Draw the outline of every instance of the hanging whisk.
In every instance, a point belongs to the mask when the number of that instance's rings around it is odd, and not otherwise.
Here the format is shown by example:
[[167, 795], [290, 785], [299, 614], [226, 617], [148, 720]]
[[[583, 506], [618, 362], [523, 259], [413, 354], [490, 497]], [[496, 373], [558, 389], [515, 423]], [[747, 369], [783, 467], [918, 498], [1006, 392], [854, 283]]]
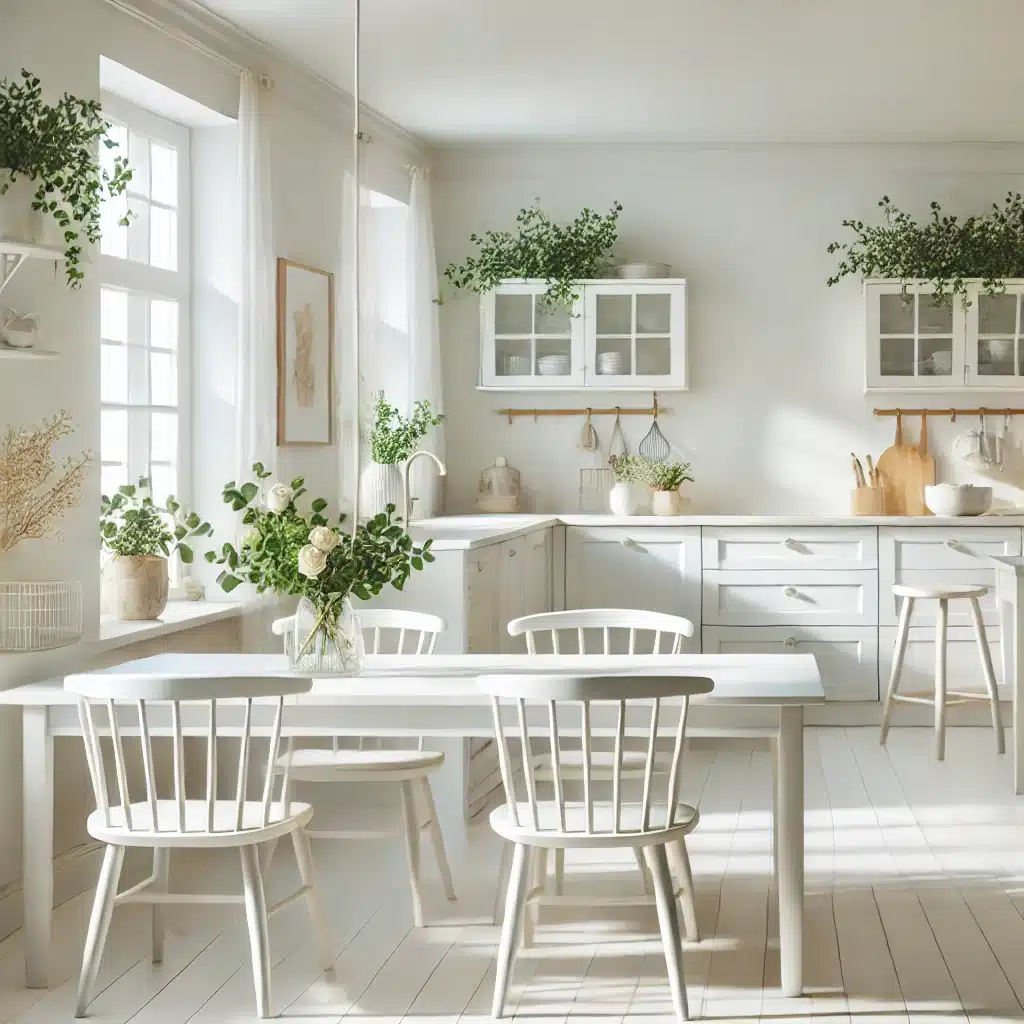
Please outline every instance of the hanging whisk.
[[671, 452], [670, 444], [658, 427], [658, 400], [656, 391], [653, 396], [653, 420], [651, 428], [640, 444], [638, 450], [640, 455], [652, 461], [663, 462], [668, 458]]

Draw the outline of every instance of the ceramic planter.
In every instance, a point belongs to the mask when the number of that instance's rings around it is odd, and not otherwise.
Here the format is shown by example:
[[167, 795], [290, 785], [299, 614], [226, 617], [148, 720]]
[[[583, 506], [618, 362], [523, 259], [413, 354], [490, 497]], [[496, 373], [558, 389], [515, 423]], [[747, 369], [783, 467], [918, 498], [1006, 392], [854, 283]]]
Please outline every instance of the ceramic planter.
[[385, 511], [388, 504], [394, 504], [398, 516], [403, 516], [403, 479], [401, 465], [397, 463], [391, 464], [380, 464], [372, 461], [363, 470], [360, 479], [360, 500], [361, 516], [369, 518]]
[[115, 556], [112, 560], [113, 589], [116, 603], [115, 612], [118, 618], [124, 621], [155, 620], [164, 612], [168, 598], [168, 559], [158, 556], [138, 555], [134, 556]]
[[644, 515], [650, 513], [651, 506], [650, 487], [644, 482], [618, 482], [612, 488], [609, 494], [609, 504], [612, 514], [620, 516]]
[[[4, 194], [0, 195], [0, 239], [31, 244], [44, 244], [48, 233], [46, 222], [48, 218], [41, 213], [32, 209], [31, 204], [38, 184], [20, 175]], [[0, 171], [0, 189], [9, 180], [5, 171]]]
[[653, 514], [661, 516], [676, 516], [680, 514], [681, 506], [681, 496], [679, 490], [671, 491], [654, 490], [653, 494], [652, 505]]

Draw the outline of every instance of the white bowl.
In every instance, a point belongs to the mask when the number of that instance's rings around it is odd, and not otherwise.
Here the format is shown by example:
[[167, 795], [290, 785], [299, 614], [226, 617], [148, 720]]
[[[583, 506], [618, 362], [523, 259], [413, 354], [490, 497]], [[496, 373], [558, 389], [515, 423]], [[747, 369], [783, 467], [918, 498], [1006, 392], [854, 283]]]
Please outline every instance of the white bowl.
[[972, 485], [956, 485], [944, 483], [925, 487], [925, 504], [932, 513], [938, 516], [975, 516], [983, 514], [989, 510], [992, 502], [992, 488]]

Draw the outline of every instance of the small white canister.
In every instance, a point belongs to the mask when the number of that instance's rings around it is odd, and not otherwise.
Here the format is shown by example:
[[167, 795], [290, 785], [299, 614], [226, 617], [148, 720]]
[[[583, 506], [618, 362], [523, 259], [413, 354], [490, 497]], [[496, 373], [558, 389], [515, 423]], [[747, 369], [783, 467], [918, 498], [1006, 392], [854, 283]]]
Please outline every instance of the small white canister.
[[3, 311], [3, 316], [0, 322], [0, 340], [12, 348], [27, 349], [33, 348], [38, 339], [40, 326], [38, 317], [31, 314], [22, 314], [8, 308]]

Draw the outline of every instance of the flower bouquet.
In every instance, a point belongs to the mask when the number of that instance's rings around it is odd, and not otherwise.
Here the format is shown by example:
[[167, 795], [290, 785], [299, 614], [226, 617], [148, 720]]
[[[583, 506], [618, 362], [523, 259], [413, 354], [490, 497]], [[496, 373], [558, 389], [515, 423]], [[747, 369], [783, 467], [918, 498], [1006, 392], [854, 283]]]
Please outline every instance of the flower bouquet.
[[324, 514], [329, 502], [320, 497], [311, 502], [309, 518], [300, 514], [295, 502], [307, 492], [301, 477], [288, 484], [265, 485], [270, 473], [258, 462], [253, 467], [256, 482], [228, 483], [223, 490], [224, 501], [242, 515], [242, 523], [249, 528], [238, 548], [226, 542], [218, 552], [207, 552], [207, 560], [225, 567], [216, 580], [227, 593], [244, 583], [254, 584], [258, 591], [299, 597], [293, 634], [286, 644], [291, 662], [298, 671], [334, 675], [359, 673], [364, 655], [360, 622], [352, 607], [351, 597], [368, 600], [390, 584], [400, 591], [413, 570], [422, 570], [425, 563], [434, 561], [429, 539], [421, 547], [414, 545], [401, 520], [394, 517], [394, 505], [358, 527], [354, 535], [339, 529], [344, 517], [339, 515], [333, 524]]

